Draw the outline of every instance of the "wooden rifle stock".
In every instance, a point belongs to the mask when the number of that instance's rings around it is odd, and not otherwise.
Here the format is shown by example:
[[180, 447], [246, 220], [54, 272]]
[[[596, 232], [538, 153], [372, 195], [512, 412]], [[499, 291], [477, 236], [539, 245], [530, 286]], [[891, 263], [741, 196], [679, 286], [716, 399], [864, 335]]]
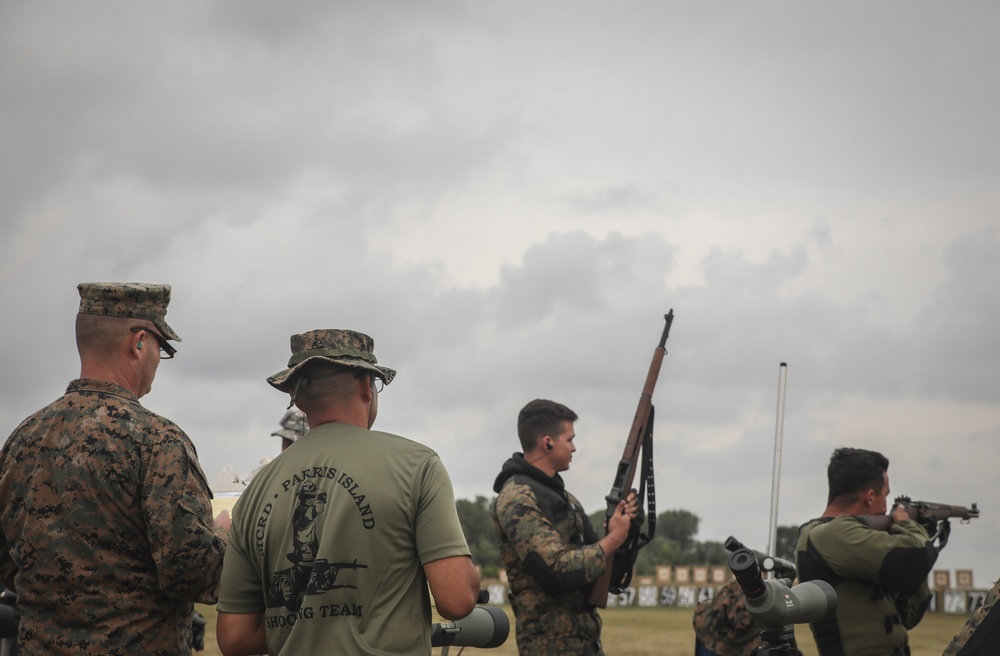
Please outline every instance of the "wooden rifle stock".
[[[665, 325], [659, 344], [655, 350], [621, 459], [618, 464], [611, 490], [606, 497], [607, 507], [605, 518], [605, 529], [619, 502], [625, 499], [631, 489], [639, 463], [639, 456], [644, 437], [651, 427], [652, 407], [652, 395], [657, 381], [663, 358], [666, 353], [665, 346], [673, 318], [672, 308], [664, 317]], [[591, 584], [587, 600], [590, 605], [605, 609], [612, 582], [615, 557], [615, 551], [606, 555], [606, 566], [602, 575]]]

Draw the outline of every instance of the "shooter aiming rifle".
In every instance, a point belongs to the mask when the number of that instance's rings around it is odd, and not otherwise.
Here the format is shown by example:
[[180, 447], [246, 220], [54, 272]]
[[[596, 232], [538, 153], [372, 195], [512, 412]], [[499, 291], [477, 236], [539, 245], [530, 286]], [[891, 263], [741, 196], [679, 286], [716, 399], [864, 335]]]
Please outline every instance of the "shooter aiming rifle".
[[[931, 541], [938, 541], [936, 548], [939, 552], [946, 546], [950, 533], [950, 518], [957, 518], [963, 523], [967, 523], [974, 518], [978, 518], [979, 514], [977, 503], [972, 503], [970, 508], [939, 503], [920, 501], [912, 501], [908, 496], [900, 496], [895, 499], [892, 507], [903, 505], [909, 517], [924, 526], [930, 536]], [[863, 515], [857, 516], [860, 520], [872, 529], [886, 531], [892, 523], [891, 515]]]
[[[651, 399], [666, 350], [665, 345], [673, 319], [673, 309], [664, 316], [665, 326], [658, 346], [655, 350], [623, 453], [616, 472], [610, 492], [606, 497], [607, 507], [605, 518], [605, 529], [619, 503], [627, 498], [640, 463], [640, 451], [643, 456], [640, 489], [638, 493], [640, 516], [632, 522], [627, 540], [617, 551], [607, 555], [607, 561], [604, 573], [592, 583], [588, 597], [588, 604], [605, 609], [609, 592], [620, 593], [629, 585], [638, 551], [652, 540], [655, 530], [655, 495], [653, 469], [653, 429], [654, 413]], [[645, 496], [647, 507], [646, 514], [649, 518], [648, 535], [641, 533], [641, 516]]]

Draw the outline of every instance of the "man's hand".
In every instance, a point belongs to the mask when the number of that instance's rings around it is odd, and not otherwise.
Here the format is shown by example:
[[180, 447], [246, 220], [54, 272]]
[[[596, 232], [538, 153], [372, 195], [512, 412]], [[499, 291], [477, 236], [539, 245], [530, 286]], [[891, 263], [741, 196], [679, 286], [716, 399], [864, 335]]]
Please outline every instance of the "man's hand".
[[611, 554], [624, 544], [628, 537], [633, 522], [638, 516], [638, 500], [636, 490], [631, 490], [625, 501], [620, 501], [611, 517], [605, 522], [607, 534], [597, 542], [607, 555]]
[[893, 509], [891, 514], [892, 522], [895, 523], [902, 521], [911, 519], [904, 505], [902, 504], [897, 504]]
[[626, 512], [633, 521], [636, 520], [639, 512], [639, 503], [636, 490], [632, 488], [626, 500]]
[[[637, 493], [633, 488], [630, 492], [625, 502], [625, 512], [632, 520], [636, 520], [639, 511]], [[609, 532], [607, 517], [605, 517], [603, 528], [604, 528], [605, 532]], [[619, 502], [619, 506], [615, 513], [616, 514], [620, 514], [621, 504]]]
[[618, 544], [616, 548], [626, 541], [631, 526], [632, 516], [629, 515], [627, 503], [622, 500], [618, 505], [608, 523], [608, 534], [613, 537]]

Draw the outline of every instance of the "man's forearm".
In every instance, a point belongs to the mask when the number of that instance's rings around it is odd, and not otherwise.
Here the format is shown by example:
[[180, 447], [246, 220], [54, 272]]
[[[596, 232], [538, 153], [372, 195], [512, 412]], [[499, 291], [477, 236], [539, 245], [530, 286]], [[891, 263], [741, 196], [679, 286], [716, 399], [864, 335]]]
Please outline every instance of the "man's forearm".
[[446, 619], [453, 620], [461, 619], [473, 611], [480, 588], [480, 579], [470, 557], [460, 556], [431, 561], [423, 566], [439, 614]]
[[224, 656], [255, 656], [268, 653], [264, 623], [264, 615], [259, 613], [250, 613], [244, 614], [219, 612], [217, 624], [217, 641]]

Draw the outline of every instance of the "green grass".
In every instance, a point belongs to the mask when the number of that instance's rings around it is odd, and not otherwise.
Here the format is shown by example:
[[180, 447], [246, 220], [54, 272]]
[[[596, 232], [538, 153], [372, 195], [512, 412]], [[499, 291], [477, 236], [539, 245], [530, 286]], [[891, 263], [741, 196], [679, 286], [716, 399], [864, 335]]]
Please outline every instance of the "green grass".
[[[602, 639], [607, 656], [691, 656], [694, 651], [694, 635], [692, 627], [693, 608], [658, 607], [654, 608], [612, 608], [601, 611], [604, 622]], [[912, 656], [940, 656], [947, 644], [966, 622], [967, 615], [939, 613], [927, 613], [921, 623], [910, 633]], [[450, 656], [499, 656], [516, 656], [517, 652], [513, 629], [514, 623], [509, 607], [504, 607], [511, 620], [511, 634], [505, 644], [496, 649], [450, 648]], [[198, 606], [208, 621], [206, 629], [206, 649], [198, 656], [221, 656], [215, 638], [216, 607]], [[796, 637], [804, 656], [818, 656], [807, 625], [796, 626]], [[442, 649], [434, 649], [434, 655], [440, 654]]]

